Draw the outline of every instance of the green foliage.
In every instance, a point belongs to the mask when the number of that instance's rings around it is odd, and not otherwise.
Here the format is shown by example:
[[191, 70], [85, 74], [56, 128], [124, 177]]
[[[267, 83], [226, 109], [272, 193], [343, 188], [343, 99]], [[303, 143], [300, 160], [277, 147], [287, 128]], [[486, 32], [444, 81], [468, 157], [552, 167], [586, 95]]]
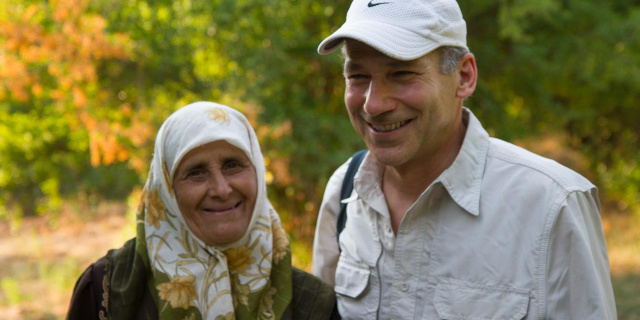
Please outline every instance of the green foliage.
[[625, 276], [616, 276], [612, 277], [615, 299], [616, 297], [616, 306], [619, 319], [626, 319], [633, 320], [640, 319], [640, 311], [638, 307], [640, 304], [640, 298], [637, 293], [637, 287], [640, 282], [640, 274], [633, 274], [623, 275]]
[[296, 266], [302, 268], [308, 272], [311, 272], [311, 263], [312, 259], [308, 244], [296, 241], [291, 242], [292, 259], [293, 259], [292, 263]]
[[[11, 1], [3, 4], [0, 22], [0, 155], [0, 205], [9, 208], [4, 215], [14, 219], [23, 215], [45, 214], [56, 218], [61, 207], [63, 196], [88, 191], [83, 189], [80, 177], [86, 177], [93, 169], [89, 162], [90, 143], [91, 127], [91, 116], [100, 114], [101, 89], [96, 81], [95, 66], [106, 59], [122, 56], [119, 49], [110, 43], [109, 37], [101, 33], [103, 19], [85, 11], [81, 3], [65, 2]], [[98, 185], [103, 176], [98, 179], [89, 184]]]
[[53, 264], [38, 264], [38, 274], [36, 278], [43, 279], [53, 288], [62, 291], [70, 292], [73, 291], [73, 287], [78, 277], [83, 271], [83, 267], [73, 258], [68, 257]]
[[[193, 1], [142, 0], [122, 1], [92, 0], [85, 6], [74, 0], [69, 8], [53, 2], [13, 1], [0, 3], [0, 119], [0, 206], [28, 213], [53, 213], [67, 195], [120, 199], [145, 180], [156, 130], [168, 115], [181, 106], [197, 100], [211, 100], [228, 104], [248, 114], [256, 126], [273, 178], [270, 193], [273, 203], [288, 216], [282, 218], [296, 226], [313, 224], [325, 183], [333, 170], [362, 145], [344, 110], [340, 55], [319, 56], [315, 51], [320, 41], [343, 23], [350, 2], [315, 0], [273, 1], [229, 0]], [[492, 133], [508, 140], [540, 134], [549, 130], [568, 132], [572, 146], [589, 157], [598, 184], [630, 205], [637, 203], [640, 178], [638, 147], [640, 110], [636, 103], [640, 90], [640, 4], [621, 0], [602, 2], [535, 0], [460, 0], [468, 28], [469, 45], [477, 59], [480, 76], [477, 92], [467, 102]], [[34, 49], [61, 37], [65, 40], [41, 56]], [[25, 32], [2, 32], [7, 24]], [[88, 51], [82, 41], [92, 43]], [[17, 79], [28, 79], [18, 87]], [[64, 27], [69, 20], [74, 28]]]
[[14, 203], [19, 206], [20, 212], [27, 215], [35, 214], [37, 210], [44, 210], [42, 206], [38, 207], [38, 199], [45, 204], [49, 204], [48, 208], [52, 210], [59, 208], [59, 182], [63, 179], [67, 169], [75, 163], [77, 158], [73, 153], [87, 151], [74, 149], [74, 145], [82, 148], [82, 144], [76, 144], [70, 143], [70, 139], [83, 139], [69, 130], [69, 125], [61, 115], [51, 112], [45, 117], [35, 110], [21, 112], [12, 108], [5, 103], [0, 103], [0, 154], [4, 155], [0, 159], [0, 197], [8, 204]]
[[[257, 105], [261, 111], [259, 122], [273, 128], [291, 122], [291, 129], [286, 137], [265, 135], [261, 140], [265, 157], [272, 159], [287, 159], [293, 180], [279, 181], [277, 176], [273, 186], [274, 202], [297, 213], [305, 213], [304, 204], [309, 201], [319, 202], [325, 182], [333, 169], [362, 144], [352, 128], [344, 111], [341, 97], [343, 84], [339, 56], [320, 57], [315, 51], [320, 39], [340, 24], [343, 18], [338, 12], [346, 12], [348, 3], [325, 3], [307, 0], [262, 2], [218, 0], [202, 2], [129, 1], [114, 9], [113, 3], [96, 4], [97, 9], [112, 22], [108, 25], [113, 32], [126, 32], [132, 41], [132, 68], [112, 68], [110, 84], [121, 82], [120, 88], [127, 93], [125, 101], [153, 107], [155, 116], [152, 120], [156, 128], [175, 108], [195, 100], [209, 100], [225, 102], [241, 110]], [[297, 191], [287, 196], [285, 189], [292, 186]]]
[[10, 277], [7, 277], [0, 280], [0, 287], [4, 296], [6, 300], [5, 304], [12, 305], [16, 305], [23, 301], [24, 299], [20, 290], [20, 286], [18, 281]]
[[640, 41], [638, 37], [640, 30], [640, 4], [623, 1], [589, 2], [576, 0], [560, 1], [535, 1], [531, 0], [499, 1], [486, 0], [481, 2], [459, 1], [469, 29], [469, 46], [476, 56], [480, 75], [478, 90], [468, 103], [483, 122], [502, 138], [510, 139], [539, 134], [551, 130], [561, 130], [569, 133], [573, 147], [578, 148], [590, 159], [592, 170], [599, 173], [597, 183], [612, 190], [609, 195], [619, 197], [629, 203], [637, 203], [638, 176], [640, 155], [637, 151], [640, 128], [636, 123], [640, 116], [640, 110], [636, 102], [640, 96]]
[[627, 209], [629, 206], [632, 210], [638, 208], [640, 201], [640, 155], [630, 159], [625, 159], [621, 157], [620, 152], [613, 155], [614, 159], [608, 165], [604, 163], [600, 163], [596, 168], [601, 188], [609, 199], [619, 199], [618, 205], [620, 209]]

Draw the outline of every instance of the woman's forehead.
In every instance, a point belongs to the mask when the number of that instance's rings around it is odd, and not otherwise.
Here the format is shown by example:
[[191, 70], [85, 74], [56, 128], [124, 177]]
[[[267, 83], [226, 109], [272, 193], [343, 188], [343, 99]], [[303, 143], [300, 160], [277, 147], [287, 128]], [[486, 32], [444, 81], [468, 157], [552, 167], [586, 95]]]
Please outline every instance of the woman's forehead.
[[245, 152], [241, 149], [233, 145], [225, 140], [220, 140], [208, 143], [207, 143], [191, 150], [183, 157], [183, 161], [186, 159], [196, 156], [207, 157], [224, 157], [232, 155], [233, 156], [240, 156], [244, 158], [248, 158]]

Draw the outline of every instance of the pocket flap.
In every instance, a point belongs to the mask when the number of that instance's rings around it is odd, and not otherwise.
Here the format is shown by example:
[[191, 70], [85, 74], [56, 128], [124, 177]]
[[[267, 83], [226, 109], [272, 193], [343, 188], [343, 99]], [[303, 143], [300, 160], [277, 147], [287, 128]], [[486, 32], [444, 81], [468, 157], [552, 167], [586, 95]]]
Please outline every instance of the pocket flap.
[[350, 264], [344, 262], [344, 259], [340, 259], [337, 266], [335, 277], [335, 287], [334, 289], [336, 293], [348, 296], [352, 298], [357, 298], [365, 289], [368, 283], [370, 270], [368, 268]]
[[505, 287], [485, 286], [460, 282], [453, 283], [449, 282], [440, 282], [437, 286], [434, 298], [434, 304], [441, 319], [459, 320], [478, 319], [486, 320], [493, 319], [518, 320], [523, 318], [527, 313], [529, 298], [528, 290]]

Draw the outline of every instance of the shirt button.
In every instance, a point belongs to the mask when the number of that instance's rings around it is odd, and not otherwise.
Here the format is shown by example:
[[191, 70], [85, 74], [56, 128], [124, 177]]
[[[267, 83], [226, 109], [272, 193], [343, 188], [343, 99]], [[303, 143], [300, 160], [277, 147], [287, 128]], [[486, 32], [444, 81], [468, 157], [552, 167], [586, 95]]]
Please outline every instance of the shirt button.
[[405, 282], [400, 285], [400, 289], [404, 292], [408, 291], [410, 287], [410, 285], [409, 284]]

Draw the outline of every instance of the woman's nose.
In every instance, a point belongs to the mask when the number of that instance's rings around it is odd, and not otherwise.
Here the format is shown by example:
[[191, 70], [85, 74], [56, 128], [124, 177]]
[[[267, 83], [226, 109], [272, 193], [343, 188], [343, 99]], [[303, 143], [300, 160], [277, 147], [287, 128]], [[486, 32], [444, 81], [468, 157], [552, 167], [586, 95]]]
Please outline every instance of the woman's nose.
[[208, 195], [211, 197], [216, 197], [224, 199], [230, 195], [232, 191], [232, 189], [226, 177], [223, 174], [219, 173], [211, 176], [209, 180], [209, 186]]

